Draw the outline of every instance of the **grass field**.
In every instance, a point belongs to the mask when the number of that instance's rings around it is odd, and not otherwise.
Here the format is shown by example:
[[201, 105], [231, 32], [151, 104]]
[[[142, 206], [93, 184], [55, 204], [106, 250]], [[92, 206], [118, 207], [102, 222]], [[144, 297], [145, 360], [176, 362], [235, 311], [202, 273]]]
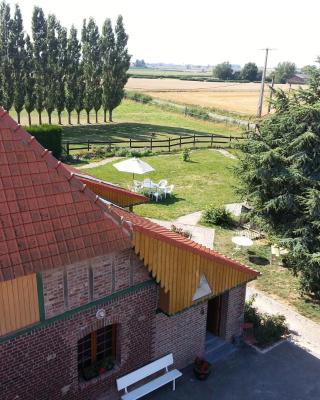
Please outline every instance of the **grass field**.
[[162, 76], [168, 76], [172, 75], [184, 77], [185, 76], [209, 77], [212, 77], [212, 73], [211, 71], [207, 72], [203, 72], [199, 70], [186, 70], [170, 69], [166, 69], [144, 68], [130, 68], [128, 72], [130, 74], [139, 75]]
[[[226, 112], [233, 112], [244, 115], [251, 116], [256, 115], [260, 87], [259, 83], [214, 82], [183, 81], [176, 79], [147, 79], [131, 78], [128, 82], [126, 88], [133, 91], [140, 91], [160, 99], [188, 105], [196, 105]], [[275, 85], [274, 86], [288, 91], [289, 85]], [[270, 90], [266, 85], [265, 95], [265, 99], [269, 99]], [[263, 113], [267, 113], [267, 102], [265, 101]]]
[[[186, 135], [201, 134], [205, 133], [210, 134], [216, 133], [226, 135], [239, 136], [243, 131], [238, 127], [219, 122], [205, 121], [196, 118], [186, 117], [180, 113], [164, 110], [156, 106], [143, 104], [128, 100], [124, 100], [120, 106], [114, 110], [113, 123], [102, 124], [103, 117], [101, 111], [99, 114], [99, 124], [93, 123], [96, 120], [93, 112], [91, 116], [91, 124], [86, 124], [86, 117], [85, 113], [81, 113], [81, 125], [68, 125], [66, 112], [62, 113], [63, 133], [63, 140], [107, 140], [126, 139], [130, 138], [140, 140], [150, 140], [151, 135], [155, 138], [161, 139], [178, 135]], [[27, 116], [25, 112], [22, 112], [21, 119], [21, 125], [27, 125]], [[32, 115], [32, 121], [34, 124], [38, 123], [38, 117], [36, 111]], [[57, 116], [55, 112], [52, 119], [53, 123], [57, 123]], [[43, 123], [47, 123], [47, 116], [45, 112], [43, 114]], [[76, 114], [72, 113], [72, 121], [76, 123]], [[15, 111], [9, 113], [14, 119], [16, 118]]]
[[[175, 185], [175, 196], [159, 203], [152, 202], [141, 206], [134, 207], [134, 211], [138, 214], [148, 217], [170, 220], [189, 213], [203, 209], [208, 205], [212, 203], [217, 205], [237, 200], [233, 190], [233, 185], [235, 181], [232, 171], [235, 161], [227, 158], [213, 150], [198, 150], [191, 152], [191, 161], [187, 162], [183, 162], [181, 154], [153, 156], [144, 158], [156, 171], [140, 176], [136, 176], [136, 179], [140, 179], [149, 178], [156, 182], [162, 179], [167, 179], [169, 183]], [[111, 182], [117, 183], [126, 187], [132, 182], [132, 175], [117, 171], [110, 163], [101, 167], [88, 170], [88, 173]]]

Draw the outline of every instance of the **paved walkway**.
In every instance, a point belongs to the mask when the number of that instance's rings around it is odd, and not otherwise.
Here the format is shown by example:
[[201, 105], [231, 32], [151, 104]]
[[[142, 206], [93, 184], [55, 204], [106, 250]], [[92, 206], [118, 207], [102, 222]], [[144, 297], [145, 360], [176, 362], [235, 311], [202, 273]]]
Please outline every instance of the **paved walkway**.
[[123, 157], [110, 157], [108, 158], [107, 158], [97, 162], [93, 162], [76, 168], [79, 169], [89, 169], [94, 168], [105, 165], [106, 164], [110, 163], [119, 159]]
[[237, 159], [237, 157], [229, 152], [229, 151], [222, 149], [215, 149], [215, 151], [219, 152], [219, 153], [228, 158], [233, 159]]
[[[257, 295], [254, 305], [262, 312], [267, 312], [271, 314], [281, 314], [285, 316], [292, 334], [292, 341], [312, 354], [320, 359], [320, 325], [301, 315], [288, 306], [278, 301], [250, 286], [247, 286], [247, 298], [255, 294]], [[320, 369], [319, 371], [319, 379], [320, 377]]]
[[182, 216], [176, 219], [175, 222], [176, 222], [189, 225], [197, 225], [200, 220], [202, 215], [202, 211], [198, 211], [196, 212]]
[[196, 242], [211, 249], [213, 248], [214, 238], [214, 229], [204, 227], [195, 225], [179, 223], [178, 220], [172, 221], [166, 221], [153, 219], [149, 219], [152, 221], [168, 229], [171, 229], [171, 226], [174, 225], [179, 228], [189, 231], [192, 235], [191, 239]]

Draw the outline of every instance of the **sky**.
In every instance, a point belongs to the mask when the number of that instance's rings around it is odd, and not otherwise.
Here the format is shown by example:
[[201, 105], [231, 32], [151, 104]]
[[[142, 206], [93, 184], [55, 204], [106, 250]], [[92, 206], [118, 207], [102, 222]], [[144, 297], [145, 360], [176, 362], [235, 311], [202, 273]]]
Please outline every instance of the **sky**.
[[105, 18], [111, 18], [115, 23], [118, 13], [123, 15], [126, 29], [129, 36], [129, 50], [133, 60], [142, 59], [151, 63], [159, 62], [181, 64], [214, 65], [221, 62], [228, 61], [233, 64], [244, 65], [248, 61], [256, 62], [258, 66], [262, 66], [264, 61], [264, 53], [261, 49], [267, 47], [276, 49], [270, 52], [268, 67], [273, 68], [278, 62], [287, 61], [295, 62], [298, 67], [314, 63], [316, 57], [320, 55], [319, 26], [320, 0], [304, 0], [303, 2], [295, 0], [270, 0], [263, 2], [259, 0], [191, 0], [69, 0], [6, 0], [13, 5], [18, 2], [22, 11], [26, 31], [30, 32], [32, 10], [35, 5], [42, 7], [45, 13], [54, 13], [64, 26], [69, 27], [73, 24], [80, 29], [84, 18], [94, 17], [100, 28]]

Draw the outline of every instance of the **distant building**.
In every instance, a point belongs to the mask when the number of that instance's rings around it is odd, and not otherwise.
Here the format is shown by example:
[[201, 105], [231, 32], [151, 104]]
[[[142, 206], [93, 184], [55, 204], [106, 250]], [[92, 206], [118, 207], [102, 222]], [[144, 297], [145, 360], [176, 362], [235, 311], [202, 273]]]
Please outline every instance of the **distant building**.
[[292, 75], [288, 80], [287, 78], [287, 83], [291, 85], [292, 84], [306, 84], [308, 81], [308, 76], [304, 74], [300, 73], [299, 73]]

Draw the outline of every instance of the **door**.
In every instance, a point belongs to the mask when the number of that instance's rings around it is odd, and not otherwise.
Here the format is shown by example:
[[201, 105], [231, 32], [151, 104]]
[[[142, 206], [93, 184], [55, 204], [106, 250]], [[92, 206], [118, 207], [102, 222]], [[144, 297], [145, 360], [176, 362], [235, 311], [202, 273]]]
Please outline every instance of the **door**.
[[222, 306], [221, 296], [218, 296], [208, 301], [207, 323], [207, 330], [213, 334], [213, 335], [218, 336], [220, 335], [220, 331], [221, 311], [221, 304]]

